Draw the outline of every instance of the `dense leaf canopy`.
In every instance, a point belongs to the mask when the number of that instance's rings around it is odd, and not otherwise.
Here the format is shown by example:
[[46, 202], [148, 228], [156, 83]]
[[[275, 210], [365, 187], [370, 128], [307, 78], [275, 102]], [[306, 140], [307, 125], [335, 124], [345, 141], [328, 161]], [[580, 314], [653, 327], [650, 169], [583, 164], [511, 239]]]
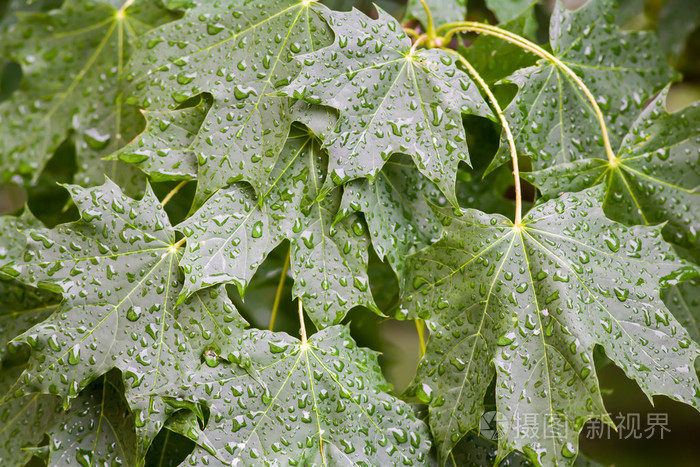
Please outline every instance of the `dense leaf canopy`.
[[[398, 19], [384, 11], [336, 11], [313, 0], [12, 0], [0, 6], [0, 424], [0, 465], [287, 465], [570, 465], [587, 462], [579, 453], [579, 433], [590, 419], [613, 425], [599, 379], [601, 365], [614, 364], [651, 399], [659, 394], [700, 410], [700, 266], [700, 103], [669, 111], [684, 44], [668, 37], [669, 23], [684, 37], [700, 20], [700, 12], [680, 19], [663, 6], [654, 32], [630, 30], [638, 2], [627, 2], [618, 17], [616, 0], [591, 0], [573, 11], [559, 0], [550, 15], [533, 1], [408, 0]], [[420, 360], [413, 376], [409, 351], [395, 349], [405, 320], [415, 321]], [[394, 359], [405, 365], [391, 374]]]

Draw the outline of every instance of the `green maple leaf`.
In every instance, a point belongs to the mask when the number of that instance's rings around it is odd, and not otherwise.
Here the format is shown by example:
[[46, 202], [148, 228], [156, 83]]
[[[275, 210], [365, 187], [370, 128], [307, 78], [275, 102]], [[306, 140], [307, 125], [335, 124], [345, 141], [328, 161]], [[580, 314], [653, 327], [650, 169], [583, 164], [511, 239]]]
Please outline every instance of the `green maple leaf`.
[[[206, 368], [192, 378], [190, 391], [209, 404], [210, 420], [202, 434], [194, 437], [199, 445], [187, 460], [192, 464], [223, 465], [239, 462], [247, 465], [261, 463], [277, 464], [293, 459], [304, 465], [428, 465], [429, 436], [425, 425], [415, 417], [410, 406], [385, 392], [390, 388], [381, 374], [376, 353], [357, 347], [345, 326], [334, 326], [319, 332], [304, 343], [286, 334], [254, 330], [249, 337], [250, 354], [254, 354], [262, 385], [255, 382], [245, 373], [230, 367]], [[187, 427], [192, 424], [182, 423], [170, 428]], [[190, 430], [181, 428], [181, 434], [188, 436]]]
[[290, 76], [296, 74], [300, 67], [292, 58], [297, 54], [308, 52], [325, 45], [329, 33], [319, 14], [325, 7], [316, 3], [297, 0], [283, 0], [279, 2], [204, 2], [187, 11], [183, 18], [151, 32], [138, 41], [138, 50], [129, 71], [141, 106], [148, 109], [173, 107], [202, 92], [212, 93], [212, 107], [190, 147], [199, 157], [198, 199], [202, 201], [212, 192], [237, 180], [247, 180], [259, 194], [268, 179], [286, 139], [292, 120], [289, 114], [290, 99], [271, 95], [277, 86], [288, 83]]
[[[187, 335], [203, 333], [202, 329], [230, 315], [230, 302], [220, 294], [221, 317], [214, 317], [201, 307], [185, 307], [174, 316], [175, 301], [181, 289], [178, 273], [179, 250], [175, 245], [175, 234], [162, 207], [149, 188], [140, 202], [127, 197], [109, 180], [105, 185], [91, 189], [69, 186], [74, 202], [81, 212], [81, 220], [52, 229], [36, 228], [28, 231], [28, 242], [22, 260], [4, 267], [25, 283], [62, 293], [65, 299], [53, 315], [15, 340], [30, 343], [33, 352], [27, 369], [13, 389], [15, 395], [31, 391], [52, 393], [64, 397], [64, 406], [93, 380], [113, 368], [121, 369], [125, 382], [127, 399], [136, 416], [141, 456], [167, 417], [167, 407], [161, 400], [172, 383], [185, 378], [189, 370], [198, 366], [200, 355], [193, 350]], [[225, 352], [223, 357], [235, 359], [236, 351], [232, 347], [236, 326], [228, 324], [228, 333], [211, 333], [193, 338], [197, 350], [202, 347], [204, 341]]]
[[316, 324], [323, 327], [339, 322], [350, 308], [361, 304], [376, 309], [368, 286], [367, 269], [367, 251], [369, 239], [355, 216], [333, 226], [333, 220], [340, 204], [340, 194], [337, 190], [320, 201], [318, 194], [326, 174], [327, 158], [319, 146], [313, 133], [301, 128], [294, 128], [263, 189], [261, 201], [247, 184], [239, 183], [218, 191], [192, 216], [177, 227], [188, 239], [186, 251], [181, 262], [186, 275], [183, 298], [202, 288], [226, 282], [234, 282], [242, 294], [257, 269], [269, 252], [285, 239], [291, 240], [291, 272], [295, 281], [293, 294], [303, 298], [309, 313]]
[[190, 148], [205, 118], [210, 107], [210, 103], [202, 98], [196, 106], [177, 110], [158, 112], [143, 112], [147, 122], [144, 132], [135, 140], [107, 158], [111, 160], [118, 160], [135, 164], [154, 181], [181, 180], [192, 180], [196, 178], [197, 172], [197, 161], [196, 156]]
[[[47, 317], [55, 310], [60, 300], [55, 294], [30, 287], [10, 279], [15, 273], [8, 275], [0, 272], [0, 367], [6, 355], [7, 345], [12, 339]], [[0, 217], [0, 235], [4, 241], [0, 245], [0, 268], [17, 260], [20, 256], [26, 242], [24, 234], [19, 230], [42, 225], [27, 210], [21, 217], [5, 216]]]
[[0, 55], [8, 56], [22, 65], [23, 79], [19, 90], [0, 106], [0, 122], [13, 136], [0, 141], [1, 162], [5, 178], [17, 173], [32, 173], [36, 177], [61, 142], [73, 131], [78, 155], [78, 180], [84, 184], [102, 183], [104, 172], [130, 183], [136, 173], [113, 162], [100, 162], [102, 158], [127, 142], [138, 129], [138, 113], [135, 108], [125, 105], [121, 90], [125, 72], [124, 67], [131, 53], [130, 41], [152, 28], [174, 17], [156, 2], [143, 0], [129, 1], [67, 0], [59, 11], [22, 15], [21, 19], [3, 38]]
[[338, 109], [340, 115], [333, 134], [323, 141], [330, 155], [329, 177], [326, 181], [327, 191], [332, 185], [363, 177], [373, 180], [389, 157], [397, 151], [412, 156], [419, 170], [430, 180], [456, 205], [454, 190], [457, 167], [460, 162], [469, 162], [465, 133], [462, 124], [462, 113], [490, 116], [490, 110], [469, 77], [455, 67], [454, 56], [437, 49], [411, 51], [411, 40], [404, 32], [398, 22], [379, 9], [379, 19], [374, 20], [355, 10], [347, 13], [325, 11], [320, 13], [329, 23], [336, 36], [333, 45], [298, 58], [304, 67], [293, 83], [281, 91], [285, 94]]
[[[660, 393], [699, 408], [700, 385], [692, 366], [700, 350], [660, 300], [658, 288], [661, 279], [670, 284], [690, 270], [661, 238], [660, 228], [628, 227], [611, 222], [602, 214], [600, 189], [566, 195], [533, 208], [518, 229], [505, 217], [466, 209], [459, 218], [446, 211], [442, 214], [446, 232], [444, 239], [412, 257], [402, 307], [407, 316], [428, 318], [432, 335], [411, 391], [430, 404], [430, 425], [442, 460], [469, 429], [477, 428], [484, 409], [483, 398], [495, 372], [500, 460], [514, 449], [524, 451], [535, 464], [571, 465], [577, 452], [578, 434], [586, 420], [597, 417], [611, 423], [604, 407], [593, 361], [593, 349], [596, 344], [650, 396]], [[548, 436], [539, 436], [546, 427], [560, 426]], [[538, 424], [538, 432], [527, 425]]]
[[439, 238], [441, 234], [441, 226], [430, 205], [439, 201], [440, 193], [435, 186], [419, 173], [408, 156], [398, 155], [387, 162], [375, 180], [370, 183], [366, 178], [346, 183], [338, 218], [344, 218], [352, 212], [363, 212], [368, 225], [373, 247], [380, 259], [387, 259], [399, 278], [403, 277], [406, 259], [408, 255], [423, 248]]
[[606, 214], [611, 218], [624, 223], [648, 225], [667, 222], [664, 233], [676, 243], [691, 245], [697, 242], [700, 232], [700, 136], [697, 130], [697, 123], [700, 119], [700, 104], [694, 104], [674, 114], [666, 113], [665, 106], [667, 87], [639, 116], [623, 139], [614, 162], [609, 162], [602, 153], [588, 158], [560, 165], [524, 176], [540, 189], [544, 197], [552, 197], [563, 191], [577, 191], [601, 183], [605, 188], [605, 199], [603, 204]]
[[[673, 73], [659, 49], [655, 36], [646, 32], [622, 32], [614, 22], [616, 14], [615, 0], [591, 0], [575, 11], [568, 10], [559, 1], [550, 21], [550, 43], [552, 54], [577, 74], [591, 91], [603, 113], [613, 148], [618, 147], [650, 95], [674, 77]], [[517, 85], [519, 89], [515, 97], [504, 111], [513, 133], [518, 153], [533, 158], [533, 167], [537, 170], [558, 164], [598, 156], [604, 152], [601, 130], [590, 102], [572, 78], [549, 61], [543, 60], [538, 65], [517, 71], [506, 80]], [[491, 167], [510, 161], [511, 156], [506, 141], [502, 138], [502, 144]]]
[[50, 439], [48, 465], [123, 465], [134, 466], [139, 465], [137, 458], [137, 442], [133, 415], [123, 396], [123, 388], [118, 374], [111, 373], [102, 377], [84, 389], [72, 403], [69, 409], [55, 417], [52, 424], [45, 429]]
[[208, 362], [212, 362], [222, 360], [236, 363], [246, 368], [250, 366], [250, 361], [244, 351], [244, 330], [248, 324], [240, 315], [226, 293], [225, 287], [221, 286], [205, 289], [191, 296], [174, 310], [174, 315], [181, 325], [195, 354], [200, 355]]

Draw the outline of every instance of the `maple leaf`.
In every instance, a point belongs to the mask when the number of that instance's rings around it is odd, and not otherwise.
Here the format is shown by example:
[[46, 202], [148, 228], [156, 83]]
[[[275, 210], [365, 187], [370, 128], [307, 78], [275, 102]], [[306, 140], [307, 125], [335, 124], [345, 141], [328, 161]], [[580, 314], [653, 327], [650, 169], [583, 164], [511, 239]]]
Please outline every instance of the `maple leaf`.
[[[181, 309], [176, 320], [173, 309], [181, 288], [177, 270], [180, 253], [175, 244], [175, 234], [162, 207], [149, 188], [140, 202], [129, 198], [110, 180], [105, 185], [90, 189], [73, 186], [68, 187], [74, 202], [81, 212], [81, 220], [52, 229], [34, 228], [27, 232], [28, 243], [21, 260], [3, 267], [24, 283], [64, 294], [64, 301], [51, 316], [14, 340], [31, 344], [32, 352], [28, 367], [13, 388], [14, 395], [34, 391], [56, 394], [64, 398], [64, 405], [97, 377], [114, 368], [121, 369], [125, 382], [127, 399], [136, 417], [140, 457], [167, 417], [167, 407], [161, 400], [172, 383], [185, 378], [189, 370], [198, 366], [201, 355], [194, 353], [181, 322], [189, 333], [202, 333], [195, 323], [218, 321], [196, 306]], [[236, 358], [236, 351], [231, 348], [233, 336], [216, 333], [208, 338], [196, 338], [197, 349], [205, 339]], [[225, 310], [231, 306], [224, 293], [219, 304]], [[237, 328], [229, 324], [229, 332]]]
[[32, 174], [35, 179], [60, 143], [73, 131], [78, 155], [78, 172], [75, 180], [86, 185], [102, 183], [104, 172], [125, 184], [138, 185], [134, 178], [138, 174], [127, 166], [99, 160], [128, 141], [137, 132], [140, 121], [136, 108], [126, 105], [121, 90], [125, 64], [131, 53], [130, 41], [153, 27], [173, 19], [173, 14], [155, 2], [143, 0], [130, 1], [66, 0], [60, 10], [25, 14], [3, 37], [0, 53], [22, 64], [23, 77], [21, 87], [0, 105], [0, 124], [9, 130], [12, 137], [0, 138], [0, 161], [6, 179], [15, 173]]
[[[262, 385], [253, 381], [245, 372], [224, 365], [214, 368], [203, 367], [202, 373], [192, 376], [189, 390], [209, 406], [211, 420], [199, 435], [191, 437], [199, 445], [187, 460], [192, 464], [227, 465], [237, 462], [274, 464], [294, 459], [305, 465], [428, 465], [429, 436], [425, 425], [415, 417], [410, 406], [385, 392], [391, 388], [382, 376], [376, 353], [357, 347], [346, 326], [333, 326], [314, 334], [305, 344], [287, 334], [252, 330], [248, 339], [249, 350], [259, 368]], [[191, 424], [180, 423], [170, 427], [189, 437]]]
[[336, 191], [322, 199], [317, 196], [326, 174], [327, 157], [320, 148], [313, 133], [303, 128], [294, 128], [274, 167], [259, 199], [247, 184], [237, 183], [216, 193], [193, 215], [178, 226], [188, 240], [182, 263], [186, 276], [183, 298], [204, 287], [227, 282], [234, 282], [242, 295], [253, 275], [268, 253], [285, 239], [291, 240], [291, 271], [294, 282], [293, 295], [303, 298], [307, 311], [318, 327], [324, 327], [339, 322], [354, 305], [364, 305], [376, 310], [367, 275], [367, 253], [369, 239], [361, 223], [353, 216], [334, 226], [333, 221], [340, 204], [340, 193]]
[[[442, 461], [467, 430], [477, 427], [484, 409], [483, 398], [495, 372], [500, 460], [515, 448], [525, 452], [535, 464], [571, 464], [577, 453], [578, 434], [587, 419], [600, 418], [611, 423], [603, 405], [593, 360], [593, 347], [600, 344], [610, 358], [650, 396], [664, 394], [698, 408], [700, 386], [692, 365], [700, 350], [660, 300], [658, 289], [662, 277], [667, 284], [695, 271], [680, 260], [662, 238], [659, 228], [629, 227], [609, 221], [602, 212], [600, 190], [596, 189], [566, 195], [533, 208], [518, 229], [505, 217], [466, 209], [457, 218], [448, 211], [441, 211], [446, 233], [443, 239], [414, 256], [407, 271], [406, 289], [401, 306], [405, 315], [428, 318], [431, 331], [429, 343], [411, 391], [430, 404], [430, 424]], [[538, 427], [562, 425], [547, 438], [523, 428], [526, 413], [538, 417]], [[633, 277], [625, 272], [635, 270]]]
[[196, 179], [197, 171], [197, 161], [196, 156], [190, 148], [205, 118], [210, 107], [210, 103], [202, 97], [195, 106], [170, 111], [156, 112], [143, 112], [147, 122], [145, 130], [132, 142], [106, 158], [110, 160], [119, 160], [129, 163], [135, 164], [154, 181], [183, 180], [191, 180]]
[[423, 248], [439, 238], [441, 234], [441, 226], [429, 203], [437, 204], [440, 199], [440, 193], [435, 186], [419, 173], [408, 156], [398, 155], [388, 161], [373, 182], [363, 179], [352, 181], [345, 185], [338, 219], [344, 218], [352, 212], [363, 212], [368, 225], [373, 247], [380, 259], [387, 259], [399, 278], [403, 277], [406, 259], [408, 255]]
[[[0, 401], [0, 418], [3, 422], [0, 426], [0, 461], [5, 465], [26, 465], [30, 460], [33, 454], [31, 450], [22, 448], [36, 445], [41, 442], [44, 432], [60, 410], [60, 398], [51, 395], [41, 394], [30, 394], [15, 400]], [[0, 367], [0, 381], [7, 377], [6, 370]]]
[[[614, 22], [617, 8], [614, 0], [591, 0], [575, 11], [567, 10], [562, 2], [558, 2], [550, 22], [550, 43], [552, 54], [575, 73], [590, 90], [603, 114], [613, 148], [617, 147], [629, 130], [648, 97], [675, 76], [659, 49], [655, 36], [646, 32], [622, 32]], [[519, 70], [504, 81], [518, 85], [518, 92], [504, 112], [512, 131], [519, 154], [531, 156], [535, 171], [558, 164], [597, 156], [604, 151], [601, 129], [589, 100], [571, 77], [555, 64], [543, 59], [538, 65]], [[511, 156], [507, 142], [502, 138], [500, 148], [491, 167], [495, 167], [510, 160]]]
[[[670, 287], [662, 290], [662, 297], [667, 307], [686, 330], [694, 341], [700, 344], [700, 278], [696, 277], [689, 280], [674, 284]], [[675, 249], [680, 256], [696, 265], [700, 264], [700, 251], [697, 247], [690, 250], [676, 246]], [[700, 375], [700, 359], [697, 359], [695, 363], [696, 370]]]
[[249, 181], [259, 195], [266, 183], [282, 149], [292, 121], [289, 115], [290, 99], [272, 95], [276, 87], [287, 82], [300, 68], [293, 56], [320, 48], [327, 42], [329, 34], [318, 13], [326, 8], [318, 3], [303, 0], [284, 0], [277, 2], [203, 2], [188, 10], [183, 18], [153, 31], [137, 41], [138, 49], [130, 67], [130, 75], [136, 95], [129, 100], [147, 109], [161, 109], [172, 108], [203, 92], [213, 95], [212, 107], [190, 147], [199, 158], [198, 204], [203, 202], [212, 192], [237, 180]]
[[51, 440], [49, 446], [48, 465], [139, 465], [137, 458], [137, 441], [133, 416], [123, 396], [124, 391], [118, 374], [112, 372], [100, 378], [91, 384], [73, 401], [69, 410], [56, 415], [50, 425], [44, 429]]
[[643, 110], [622, 140], [614, 161], [608, 161], [603, 154], [523, 175], [533, 183], [545, 197], [552, 197], [564, 191], [577, 191], [599, 184], [604, 185], [605, 197], [603, 204], [606, 214], [612, 219], [632, 225], [636, 224], [647, 225], [668, 222], [663, 231], [674, 243], [692, 245], [698, 241], [700, 233], [700, 137], [697, 130], [697, 123], [700, 118], [700, 104], [694, 104], [670, 115], [665, 109], [668, 86]]
[[327, 191], [335, 184], [362, 177], [374, 179], [387, 159], [396, 151], [411, 155], [420, 171], [430, 180], [456, 205], [454, 190], [457, 167], [460, 162], [470, 162], [461, 113], [491, 116], [490, 110], [469, 77], [455, 67], [454, 56], [437, 49], [412, 50], [411, 41], [397, 21], [378, 8], [379, 19], [374, 20], [356, 10], [347, 13], [324, 11], [320, 13], [328, 22], [336, 35], [334, 44], [319, 51], [298, 57], [304, 66], [295, 80], [280, 92], [314, 103], [319, 103], [337, 109], [340, 115], [333, 134], [323, 142], [329, 153], [329, 178], [325, 181]]

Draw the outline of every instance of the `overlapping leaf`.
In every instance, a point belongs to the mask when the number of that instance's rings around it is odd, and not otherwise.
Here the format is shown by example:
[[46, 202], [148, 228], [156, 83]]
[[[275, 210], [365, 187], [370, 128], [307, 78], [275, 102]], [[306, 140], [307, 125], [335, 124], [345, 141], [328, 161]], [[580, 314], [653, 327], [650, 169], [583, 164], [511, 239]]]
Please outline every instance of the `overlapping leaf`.
[[[41, 440], [45, 431], [56, 416], [60, 409], [60, 398], [45, 394], [30, 394], [15, 400], [0, 402], [0, 453], [0, 464], [9, 466], [24, 465], [32, 458], [32, 452], [23, 448], [36, 446]], [[4, 370], [0, 369], [0, 378], [6, 377]]]
[[294, 0], [245, 2], [238, 0], [231, 2], [202, 2], [187, 12], [184, 18], [153, 31], [139, 41], [139, 49], [130, 69], [141, 106], [148, 109], [173, 107], [202, 92], [213, 94], [213, 105], [191, 147], [199, 158], [199, 199], [236, 180], [245, 180], [252, 184], [258, 194], [262, 191], [282, 149], [292, 121], [289, 114], [290, 100], [271, 95], [276, 87], [287, 82], [301, 68], [292, 56], [320, 48], [331, 39], [325, 23], [317, 16], [325, 7], [313, 2]]
[[190, 148], [205, 118], [210, 106], [206, 99], [202, 98], [196, 106], [177, 110], [158, 112], [144, 112], [147, 123], [145, 131], [135, 140], [108, 158], [135, 164], [155, 181], [174, 180], [190, 180], [196, 178], [197, 170], [197, 161], [196, 156]]
[[[110, 182], [90, 190], [71, 185], [70, 192], [82, 215], [82, 220], [50, 229], [33, 229], [28, 232], [29, 241], [21, 262], [4, 267], [27, 283], [63, 293], [64, 301], [53, 315], [21, 336], [18, 340], [29, 343], [33, 349], [28, 368], [15, 386], [14, 390], [47, 392], [60, 395], [66, 400], [74, 397], [93, 380], [113, 368], [121, 369], [124, 377], [127, 398], [136, 416], [142, 451], [146, 448], [167, 416], [166, 406], [159, 400], [172, 382], [184, 379], [188, 370], [197, 366], [201, 357], [192, 350], [185, 331], [173, 314], [174, 305], [181, 288], [177, 273], [179, 250], [175, 246], [175, 234], [162, 207], [149, 189], [141, 202], [126, 197], [116, 185]], [[201, 321], [211, 325], [212, 318], [200, 308], [190, 307], [180, 311], [178, 318], [189, 332], [203, 332], [194, 324]], [[223, 349], [231, 343], [229, 335], [223, 342], [217, 342], [222, 335], [215, 333], [206, 338]], [[225, 310], [230, 304], [226, 298], [220, 305]], [[200, 344], [204, 337], [195, 340]]]
[[698, 241], [700, 233], [700, 134], [697, 129], [700, 118], [700, 104], [694, 104], [678, 112], [669, 115], [665, 109], [667, 88], [642, 112], [624, 137], [614, 163], [610, 163], [602, 153], [590, 158], [559, 165], [526, 176], [546, 197], [552, 197], [563, 191], [578, 191], [602, 182], [605, 188], [604, 210], [610, 218], [629, 224], [647, 225], [668, 222], [664, 232], [677, 243], [691, 245]]
[[[0, 272], [0, 368], [7, 351], [7, 345], [12, 339], [47, 317], [55, 310], [61, 298], [50, 292], [35, 289], [12, 280], [7, 275]], [[0, 236], [2, 240], [0, 247], [0, 267], [17, 260], [25, 244], [25, 237], [19, 230], [32, 226], [36, 227], [42, 225], [27, 212], [21, 217], [4, 216], [0, 218]]]
[[441, 234], [441, 226], [430, 205], [431, 202], [435, 204], [440, 200], [440, 194], [433, 184], [420, 174], [407, 156], [398, 155], [387, 162], [375, 180], [371, 183], [365, 179], [355, 180], [345, 185], [339, 216], [343, 218], [353, 212], [360, 211], [364, 213], [372, 240], [373, 247], [381, 259], [387, 258], [400, 279], [403, 276], [407, 256], [438, 239]]
[[[700, 278], [696, 277], [687, 281], [681, 282], [666, 289], [662, 290], [662, 297], [667, 307], [688, 332], [691, 337], [696, 343], [700, 343]], [[682, 248], [675, 247], [680, 256], [697, 265], [700, 261], [700, 250], [696, 247], [690, 250]], [[696, 372], [700, 373], [700, 359], [697, 359], [695, 363]]]
[[[479, 425], [485, 392], [495, 373], [500, 459], [514, 449], [522, 450], [537, 464], [563, 465], [572, 463], [577, 451], [578, 433], [587, 419], [595, 417], [609, 421], [601, 399], [593, 359], [592, 349], [597, 343], [648, 395], [665, 394], [699, 408], [700, 385], [692, 366], [700, 350], [660, 300], [658, 289], [661, 278], [670, 283], [688, 270], [663, 240], [659, 228], [627, 227], [611, 222], [602, 214], [600, 190], [588, 190], [578, 194], [567, 194], [532, 209], [518, 229], [505, 217], [466, 210], [459, 218], [443, 211], [446, 237], [414, 257], [408, 270], [407, 288], [402, 307], [407, 316], [429, 318], [432, 333], [412, 391], [430, 404], [430, 424], [443, 461], [461, 436]], [[542, 434], [550, 426], [550, 437]]]
[[[287, 463], [291, 458], [303, 465], [428, 465], [429, 436], [425, 425], [415, 417], [409, 405], [385, 393], [389, 388], [381, 373], [376, 353], [357, 347], [346, 327], [334, 326], [319, 332], [304, 343], [285, 334], [253, 330], [248, 341], [260, 370], [261, 386], [244, 373], [223, 365], [213, 369], [205, 367], [191, 382], [194, 393], [209, 403], [211, 415], [208, 424], [195, 441], [209, 448], [197, 447], [188, 460], [190, 464], [225, 465], [240, 463], [246, 465]], [[189, 429], [181, 432], [187, 436]]]
[[23, 77], [21, 88], [0, 106], [0, 123], [11, 136], [0, 139], [0, 159], [5, 177], [18, 173], [38, 174], [58, 146], [71, 130], [75, 132], [80, 182], [84, 184], [103, 183], [105, 173], [129, 183], [134, 175], [128, 166], [99, 161], [105, 156], [127, 142], [138, 129], [140, 122], [136, 109], [125, 105], [120, 88], [124, 75], [124, 66], [131, 52], [129, 42], [151, 28], [174, 17], [157, 2], [143, 0], [129, 1], [66, 0], [62, 8], [51, 12], [24, 15], [2, 40], [0, 54], [11, 57], [22, 65]]
[[205, 203], [203, 207], [178, 227], [188, 239], [187, 247], [182, 263], [186, 274], [184, 296], [211, 285], [227, 282], [235, 282], [242, 293], [260, 264], [269, 252], [284, 239], [291, 240], [291, 271], [295, 282], [293, 292], [296, 296], [302, 297], [310, 315], [317, 325], [323, 327], [339, 322], [350, 308], [356, 305], [365, 305], [375, 309], [366, 273], [369, 238], [355, 215], [334, 226], [333, 221], [340, 204], [340, 195], [337, 191], [319, 200], [318, 194], [326, 174], [327, 158], [310, 131], [298, 128], [293, 130], [263, 189], [261, 202], [249, 186], [240, 182], [220, 191]]
[[323, 142], [330, 155], [329, 170], [330, 178], [326, 180], [327, 187], [360, 177], [375, 178], [387, 159], [396, 151], [411, 155], [420, 171], [438, 186], [455, 206], [454, 186], [457, 168], [460, 161], [469, 162], [468, 151], [461, 119], [462, 112], [485, 116], [491, 112], [469, 77], [455, 67], [454, 57], [443, 51], [435, 49], [412, 50], [410, 39], [395, 20], [379, 9], [379, 19], [373, 20], [356, 10], [346, 13], [322, 12], [336, 35], [334, 44], [317, 52], [299, 57], [304, 66], [300, 74], [283, 92], [313, 103], [321, 103], [339, 110], [340, 115], [333, 134]]
[[[623, 33], [615, 23], [616, 5], [614, 0], [591, 0], [575, 11], [569, 11], [559, 1], [552, 16], [550, 26], [550, 43], [553, 55], [577, 74], [593, 94], [605, 117], [613, 147], [618, 147], [649, 96], [672, 78], [673, 74], [659, 49], [654, 35], [646, 32]], [[553, 63], [543, 60], [538, 65], [517, 71], [507, 80], [520, 87], [517, 95], [504, 111], [510, 125], [520, 154], [532, 157], [534, 169], [541, 169], [565, 162], [598, 156], [604, 152], [601, 130], [590, 102], [572, 79]], [[504, 140], [493, 164], [498, 165], [509, 160], [510, 156], [507, 144]]]
[[69, 410], [56, 417], [46, 431], [50, 438], [48, 464], [53, 466], [64, 465], [118, 465], [137, 466], [137, 444], [134, 419], [123, 397], [123, 388], [120, 383], [118, 374], [112, 373], [101, 378], [90, 385], [73, 401]]

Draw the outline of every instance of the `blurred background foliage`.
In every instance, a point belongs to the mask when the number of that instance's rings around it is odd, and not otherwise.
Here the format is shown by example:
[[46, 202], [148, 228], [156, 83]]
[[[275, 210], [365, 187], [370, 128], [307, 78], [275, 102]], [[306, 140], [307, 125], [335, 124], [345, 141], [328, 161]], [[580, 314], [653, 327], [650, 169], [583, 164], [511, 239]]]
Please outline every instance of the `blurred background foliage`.
[[[647, 413], [668, 413], [668, 431], [661, 436], [624, 439], [627, 432], [611, 433], [602, 438], [590, 439], [587, 435], [592, 426], [585, 427], [580, 438], [581, 451], [587, 458], [605, 465], [628, 466], [692, 466], [700, 464], [700, 414], [691, 408], [674, 402], [665, 397], [654, 397], [653, 406], [633, 382], [601, 354], [597, 362], [601, 385], [604, 389], [606, 406], [616, 421], [631, 414], [639, 414], [644, 429]], [[677, 110], [700, 99], [700, 0], [619, 0], [618, 22], [624, 29], [655, 31], [670, 63], [679, 73], [668, 99], [669, 111]], [[35, 181], [18, 177], [0, 184], [0, 214], [19, 213], [26, 206], [49, 227], [76, 219], [78, 214], [66, 191], [58, 184], [71, 183], [76, 169], [74, 145], [70, 134]], [[458, 179], [458, 194], [461, 205], [487, 211], [512, 215], [512, 182], [509, 168], [505, 165], [483, 178], [484, 172], [497, 149], [500, 130], [493, 122], [469, 115], [465, 119], [473, 167], [462, 166]], [[415, 322], [382, 318], [365, 309], [359, 308], [349, 313], [347, 320], [359, 345], [369, 347], [382, 353], [381, 362], [386, 377], [399, 395], [412, 379], [421, 353]], [[298, 335], [296, 311], [291, 292], [292, 278], [280, 279], [289, 245], [283, 244], [270, 254], [258, 271], [243, 298], [233, 286], [228, 291], [245, 318], [255, 327], [268, 329], [273, 312], [275, 297], [278, 287], [282, 290], [274, 325], [275, 330]], [[474, 37], [468, 37], [464, 43], [456, 45], [494, 86], [494, 91], [504, 105], [515, 95], [513, 85], [497, 85], [497, 81], [517, 68], [535, 63], [533, 58], [502, 51], [498, 62], [490, 59], [478, 49], [491, 46], [488, 39], [470, 49]], [[372, 253], [369, 272], [377, 304], [388, 317], [393, 316], [398, 297], [398, 284], [392, 270]], [[533, 6], [509, 23], [509, 28], [543, 43], [547, 43], [549, 18], [554, 2], [550, 0], [532, 0]], [[494, 445], [474, 434], [461, 443], [459, 455], [453, 462], [458, 465], [486, 465], [494, 460]], [[16, 21], [13, 12], [50, 10], [61, 6], [62, 0], [0, 0], [0, 34]], [[0, 102], [8, 99], [21, 84], [22, 72], [19, 64], [0, 58]], [[174, 225], [184, 219], [189, 210], [195, 188], [193, 181], [181, 188], [165, 208]], [[498, 24], [497, 15], [486, 7], [517, 0], [467, 0], [468, 19]], [[329, 7], [339, 10], [359, 9], [370, 15], [376, 15], [372, 0], [323, 0]], [[398, 19], [404, 18], [407, 8], [407, 0], [376, 0], [375, 4]], [[160, 435], [153, 449], [181, 449], [185, 455], [191, 447], [182, 440]], [[162, 199], [177, 183], [152, 183], [156, 194]], [[524, 186], [528, 203], [533, 203], [536, 195], [532, 186]], [[586, 0], [562, 0], [566, 7], [575, 9]], [[505, 463], [509, 465], [524, 465], [522, 459], [511, 455]], [[420, 30], [420, 23], [409, 19], [407, 24]], [[529, 161], [524, 159], [521, 166], [527, 171]], [[306, 326], [313, 331], [312, 322]]]

